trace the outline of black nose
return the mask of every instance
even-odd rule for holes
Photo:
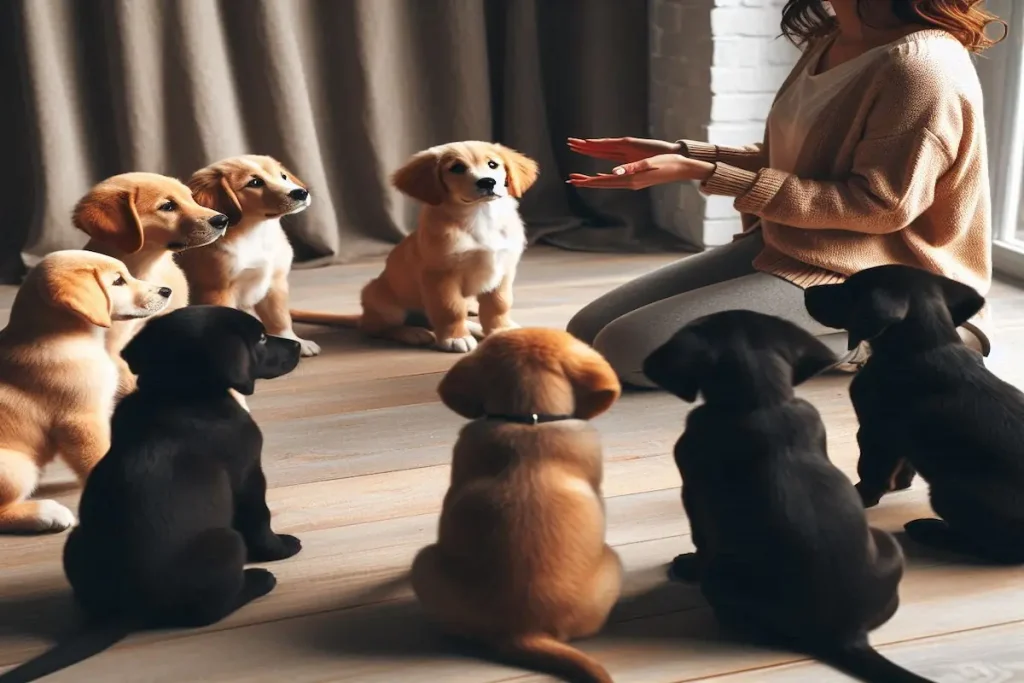
[[[296,200],[300,201],[305,200],[309,196],[309,192],[306,190],[301,188],[297,188],[289,192],[289,197]]]
[[[487,177],[485,178],[481,178],[476,182],[476,186],[481,189],[489,190],[493,190],[496,185],[496,179]]]
[[[172,292],[171,288],[167,287],[162,287],[158,290],[158,294],[164,298],[168,298],[171,296]]]
[[[226,228],[229,222],[227,215],[219,214],[212,217],[208,220],[209,224],[216,229],[220,230]]]

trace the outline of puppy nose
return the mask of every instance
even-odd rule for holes
[[[490,190],[494,189],[496,185],[496,180],[493,178],[488,177],[484,178],[480,178],[476,183],[476,186],[481,189]]]
[[[289,192],[289,197],[293,199],[301,201],[306,199],[310,193],[306,190],[301,188],[297,188]]]
[[[211,226],[219,230],[224,229],[227,227],[229,220],[227,216],[222,214],[217,214],[209,219],[208,221]]]
[[[159,295],[164,298],[168,298],[171,296],[172,292],[171,288],[167,287],[161,287],[158,291]]]

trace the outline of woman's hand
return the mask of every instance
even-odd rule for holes
[[[708,179],[714,171],[715,167],[712,163],[690,159],[679,154],[663,154],[616,167],[611,174],[599,174],[595,176],[571,173],[567,183],[578,187],[600,189],[625,189],[638,190],[657,185],[685,181],[703,181]]]
[[[666,154],[679,153],[681,148],[678,143],[649,139],[629,137],[614,138],[584,139],[568,138],[568,145],[571,150],[582,155],[611,161],[619,164],[632,162],[658,155]]]

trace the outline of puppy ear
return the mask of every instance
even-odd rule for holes
[[[848,348],[853,351],[860,343],[876,338],[892,325],[902,321],[909,311],[909,301],[906,295],[900,295],[882,290],[877,289],[864,293],[858,300],[850,317]]]
[[[701,390],[713,360],[712,351],[703,338],[691,330],[683,329],[646,358],[643,364],[643,372],[646,377],[659,386],[687,402],[694,402]]]
[[[577,349],[583,348],[562,360],[563,371],[572,386],[575,400],[574,417],[585,420],[592,419],[607,411],[621,395],[621,385],[615,372],[603,356],[593,349],[579,341]]]
[[[839,330],[847,329],[852,303],[849,290],[845,284],[830,284],[809,287],[804,291],[805,306],[810,316],[824,326]]]
[[[793,345],[795,358],[792,363],[793,378],[791,383],[794,387],[836,365],[839,360],[832,350],[819,340],[806,333],[804,338]]]
[[[496,143],[495,147],[503,162],[506,171],[507,183],[510,195],[516,198],[522,197],[525,193],[536,181],[539,175],[539,166],[534,160],[517,151]]]
[[[947,278],[942,278],[940,282],[945,303],[955,326],[959,327],[976,315],[985,304],[985,298],[970,286]]]
[[[160,345],[163,338],[159,332],[159,325],[147,324],[134,336],[122,350],[120,355],[127,364],[132,374],[139,375],[152,358],[154,345]],[[162,352],[157,352],[157,357],[163,356]]]
[[[438,387],[438,393],[443,403],[451,410],[468,419],[475,419],[484,415],[483,395],[481,385],[479,358],[474,352],[461,359],[452,366],[442,379]]]
[[[113,246],[120,251],[129,254],[137,252],[143,247],[143,229],[136,207],[134,194],[129,191],[100,184],[80,199],[73,210],[72,221],[74,226],[96,240]]]
[[[436,206],[442,204],[445,198],[446,190],[441,181],[438,166],[439,158],[437,154],[429,149],[417,153],[401,168],[394,173],[391,180],[394,187],[403,193],[411,197],[427,204]]]
[[[219,346],[217,351],[214,355],[213,372],[219,374],[226,385],[242,394],[249,396],[253,394],[255,389],[255,377],[252,354],[240,339],[232,337],[229,341]]]
[[[236,194],[231,187],[227,179],[221,172],[207,168],[196,172],[189,180],[187,184],[197,204],[228,216],[229,226],[237,224],[242,218],[242,209]]]
[[[101,281],[99,272],[95,269],[82,269],[65,269],[52,271],[43,280],[44,296],[55,305],[67,309],[91,324],[105,328],[110,328],[112,324],[111,311],[111,303],[105,287]]]

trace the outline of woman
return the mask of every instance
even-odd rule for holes
[[[576,314],[568,329],[603,353],[628,385],[652,387],[640,370],[644,358],[688,321],[717,311],[743,307],[787,318],[819,336],[840,353],[846,353],[846,335],[819,325],[804,311],[803,288],[838,281],[858,270],[897,262],[924,268],[964,282],[985,295],[991,284],[990,203],[981,88],[970,54],[995,44],[984,32],[989,24],[1001,21],[983,9],[983,0],[832,0],[830,15],[823,0],[789,0],[782,11],[782,32],[805,52],[780,90],[769,114],[764,142],[740,149],[684,140],[676,143],[629,138],[568,141],[577,153],[621,163],[612,174],[570,175],[569,183],[579,188],[639,189],[668,182],[699,181],[703,193],[734,197],[746,230],[731,243],[655,271],[606,294]],[[986,310],[960,330],[966,341],[987,356],[990,344],[982,328]],[[866,360],[866,350],[857,349],[843,357],[847,370]]]

